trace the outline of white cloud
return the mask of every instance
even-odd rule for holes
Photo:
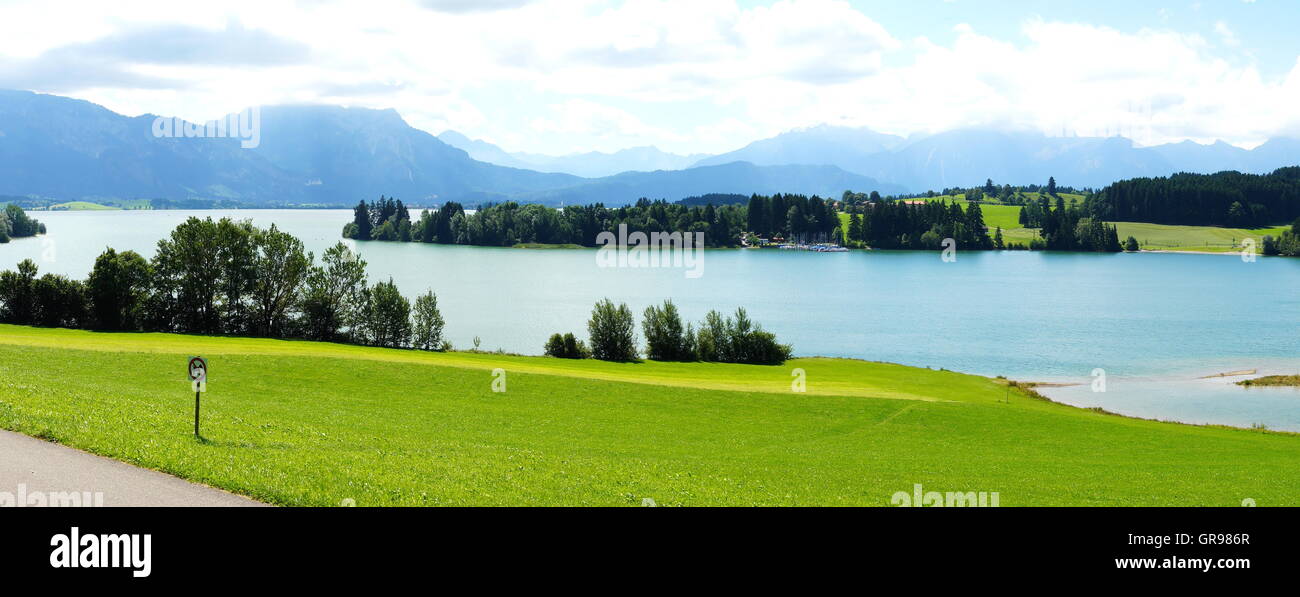
[[[1211,43],[1201,36],[1156,29],[1126,32],[1084,24],[1029,20],[1017,36],[992,37],[969,26],[956,27],[952,40],[898,39],[867,14],[840,0],[780,0],[765,6],[743,7],[735,0],[406,0],[379,4],[356,1],[230,0],[216,10],[204,5],[155,0],[120,3],[83,2],[55,13],[41,0],[18,0],[0,6],[0,81],[22,68],[133,30],[186,24],[216,38],[231,30],[274,47],[304,48],[305,63],[285,60],[250,66],[176,59],[149,61],[130,53],[111,65],[114,78],[97,71],[41,83],[129,114],[154,112],[203,121],[251,104],[315,101],[397,109],[413,124],[434,132],[453,127],[473,136],[505,140],[510,149],[550,152],[655,144],[678,152],[723,151],[780,131],[828,122],[904,134],[983,124],[1032,127],[1051,133],[1129,133],[1149,143],[1190,138],[1250,144],[1280,132],[1300,130],[1300,63],[1287,77],[1266,78],[1240,50],[1241,37],[1223,21],[1216,25]],[[176,81],[170,88],[142,84],[146,80]]]

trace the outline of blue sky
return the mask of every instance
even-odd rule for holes
[[[82,97],[129,115],[152,113],[205,121],[251,105],[315,102],[397,110],[413,125],[436,134],[449,127],[513,150],[555,154],[653,145],[678,153],[718,153],[791,129],[830,123],[909,135],[973,126],[1039,130],[1048,135],[1124,135],[1142,144],[1221,139],[1247,148],[1274,136],[1300,136],[1300,44],[1293,33],[1300,21],[1295,0],[1203,0],[1199,2],[972,0],[399,0],[381,3],[344,0],[230,0],[220,5],[159,0],[107,3],[84,0],[0,0],[0,86]]]

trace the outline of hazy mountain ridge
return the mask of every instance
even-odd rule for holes
[[[688,168],[706,156],[702,154],[681,155],[664,152],[652,146],[634,147],[611,153],[591,152],[554,156],[523,152],[510,153],[493,144],[479,139],[471,139],[455,130],[449,130],[438,135],[439,139],[452,146],[464,150],[474,159],[498,165],[536,170],[542,172],[566,173],[587,178],[600,178],[628,172],[651,172],[663,170],[680,170]]]
[[[630,149],[614,154],[582,154],[563,158],[592,169],[611,168],[622,159],[650,165],[657,160],[695,160],[676,169],[634,170],[597,178],[536,171],[542,166],[512,167],[475,159],[496,150],[500,160],[541,158],[507,152],[449,131],[442,136],[471,148],[466,151],[407,124],[396,111],[314,105],[264,107],[261,111],[260,147],[242,150],[239,139],[157,138],[153,133],[154,115],[127,117],[86,101],[22,91],[0,91],[0,195],[49,198],[61,201],[118,199],[219,200],[257,206],[346,205],[387,194],[423,206],[452,199],[469,205],[507,200],[622,205],[644,197],[670,200],[715,193],[802,193],[836,197],[845,190],[894,194],[982,184],[987,179],[1010,184],[1043,183],[1052,176],[1062,185],[1099,188],[1125,178],[1228,170],[1261,173],[1300,163],[1300,140],[1277,138],[1250,151],[1222,143],[1203,145],[1188,142],[1141,148],[1124,138],[1051,138],[1040,133],[966,129],[905,139],[864,129],[823,126],[793,131],[711,158],[676,156],[651,148]]]
[[[892,187],[830,167],[767,170],[750,166],[693,172],[663,171],[595,179],[500,166],[472,159],[469,154],[409,125],[394,111],[315,105],[262,107],[260,146],[243,150],[237,138],[155,138],[152,115],[127,117],[86,101],[22,91],[0,91],[0,195],[48,198],[61,201],[154,199],[181,200],[223,200],[258,206],[347,205],[384,195],[398,197],[412,204],[431,204],[453,199],[468,204],[509,200],[558,202],[577,201],[622,205],[644,197],[673,200],[709,192],[736,193],[775,192],[838,194],[847,188],[888,190]]]
[[[1178,172],[1214,173],[1225,169],[1264,174],[1284,166],[1300,164],[1300,140],[1275,139],[1251,151],[1223,143],[1204,145],[1189,142],[1140,148],[1123,137],[1051,137],[1035,132],[967,128],[904,139],[863,129],[824,126],[793,131],[755,142],[739,150],[702,160],[701,165],[723,163],[732,159],[748,159],[758,164],[787,163],[825,163],[890,184],[900,185],[915,192],[981,184],[987,179],[1013,184],[1044,183],[1050,176],[1070,186],[1099,188],[1117,180],[1146,176],[1165,176]]]

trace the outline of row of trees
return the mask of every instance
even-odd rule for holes
[[[882,200],[851,207],[847,239],[852,243],[880,249],[939,249],[944,238],[953,238],[962,248],[980,250],[994,249],[979,203],[969,203],[965,209],[959,204],[942,201],[916,202]]]
[[[1210,175],[1192,174],[1178,174],[1170,177],[1133,179],[1114,183],[1088,199],[1085,205],[1090,217],[1110,221],[1136,221],[1169,224],[1256,227],[1300,217],[1300,167],[1281,168],[1269,175],[1259,175],[1225,172]]]
[[[1296,218],[1289,230],[1283,231],[1279,238],[1276,239],[1271,236],[1265,236],[1263,240],[1262,247],[1264,254],[1269,255],[1300,257],[1300,218]]]
[[[0,212],[0,244],[7,243],[13,238],[29,237],[46,233],[45,225],[36,220],[31,218],[19,207],[13,204],[7,204]]]
[[[37,264],[27,259],[15,271],[0,272],[0,320],[7,323],[122,331],[149,331],[307,339],[438,350],[448,348],[443,338],[444,322],[432,292],[419,296],[413,306],[390,280],[369,285],[365,263],[341,242],[325,252],[319,264],[298,239],[273,227],[259,230],[249,222],[190,218],[159,243],[157,253],[151,261],[132,251],[118,252],[109,248],[98,257],[88,280],[80,281],[49,273],[37,278]]]
[[[745,214],[746,231],[762,237],[782,237],[790,241],[804,243],[826,242],[840,239],[840,222],[835,203],[816,196],[790,195],[777,194],[769,197],[754,195],[749,200]]]
[[[750,319],[743,308],[738,308],[734,317],[725,317],[717,311],[710,311],[698,327],[684,323],[672,300],[667,300],[660,306],[650,306],[643,313],[642,329],[646,342],[644,354],[648,360],[690,362],[695,361],[773,365],[783,363],[791,357],[792,346],[780,344],[774,334],[765,331]],[[601,360],[625,362],[637,360],[640,356],[633,313],[625,303],[617,305],[607,299],[596,303],[588,322],[589,344],[584,344],[571,333],[552,335],[544,348],[547,355],[562,358],[595,358]]]
[[[1040,236],[1043,240],[1043,248],[1050,250],[1100,252],[1121,252],[1124,248],[1119,239],[1117,227],[1106,223],[1099,219],[1089,217],[1084,209],[1076,205],[1066,203],[1063,198],[1057,196],[1054,209],[1045,208],[1046,197],[1042,197],[1033,210],[1032,221],[1039,230]],[[1026,207],[1022,212],[1022,217],[1030,208]]]
[[[424,210],[416,220],[412,220],[408,210],[399,200],[382,198],[374,202],[361,201],[354,209],[354,219],[344,227],[343,236],[351,239],[485,246],[512,246],[520,244],[565,244],[596,246],[597,235],[607,231],[617,233],[621,225],[626,225],[629,232],[704,232],[707,247],[733,247],[738,245],[745,225],[745,207],[737,205],[684,205],[643,199],[630,206],[611,208],[598,204],[557,209],[535,204],[522,205],[512,202],[486,206],[470,214],[460,203],[448,202],[438,209]]]

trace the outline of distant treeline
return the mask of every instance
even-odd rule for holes
[[[1273,255],[1295,257],[1300,257],[1300,217],[1292,223],[1290,230],[1283,231],[1279,238],[1274,238],[1270,235],[1266,235],[1263,240],[1262,252],[1267,255]]]
[[[1113,221],[1135,221],[1168,224],[1240,227],[1259,227],[1281,222],[1289,222],[1300,216],[1300,167],[1289,167],[1264,175],[1223,172],[1209,175],[1193,174],[1178,174],[1170,177],[1133,179],[1114,183],[1087,200],[1086,207],[1090,217]]]
[[[309,339],[435,350],[448,348],[442,336],[443,320],[432,291],[419,296],[412,306],[390,280],[369,286],[365,264],[341,242],[324,253],[319,264],[298,239],[275,228],[258,229],[249,222],[190,218],[159,243],[157,253],[151,261],[132,251],[105,250],[97,259],[88,280],[80,281],[53,274],[38,277],[37,264],[25,259],[15,271],[0,272],[0,321],[13,324],[120,331],[146,331]]]
[[[698,196],[687,197],[674,203],[689,206],[703,206],[711,204],[717,206],[743,204],[749,200],[750,196],[739,194],[722,194],[715,193]]]
[[[0,212],[0,244],[10,242],[11,238],[29,237],[46,233],[45,225],[36,220],[31,218],[19,207],[13,204],[7,204]]]
[[[745,221],[744,206],[687,206],[643,199],[631,206],[608,208],[602,205],[572,206],[558,209],[536,204],[522,205],[512,202],[486,206],[470,214],[458,202],[448,202],[437,210],[425,210],[414,221],[407,206],[400,200],[382,197],[374,202],[362,201],[354,208],[354,220],[344,227],[343,236],[351,239],[485,246],[511,246],[530,243],[596,246],[597,236],[606,231],[617,234],[620,225],[626,224],[629,232],[703,232],[708,247],[733,247],[738,245]]]
[[[937,201],[912,204],[902,201],[880,200],[852,207],[847,238],[852,242],[879,249],[940,249],[944,239],[952,238],[960,249],[986,250],[994,248],[994,243],[989,237],[979,204],[971,203],[964,210],[960,204]]]

